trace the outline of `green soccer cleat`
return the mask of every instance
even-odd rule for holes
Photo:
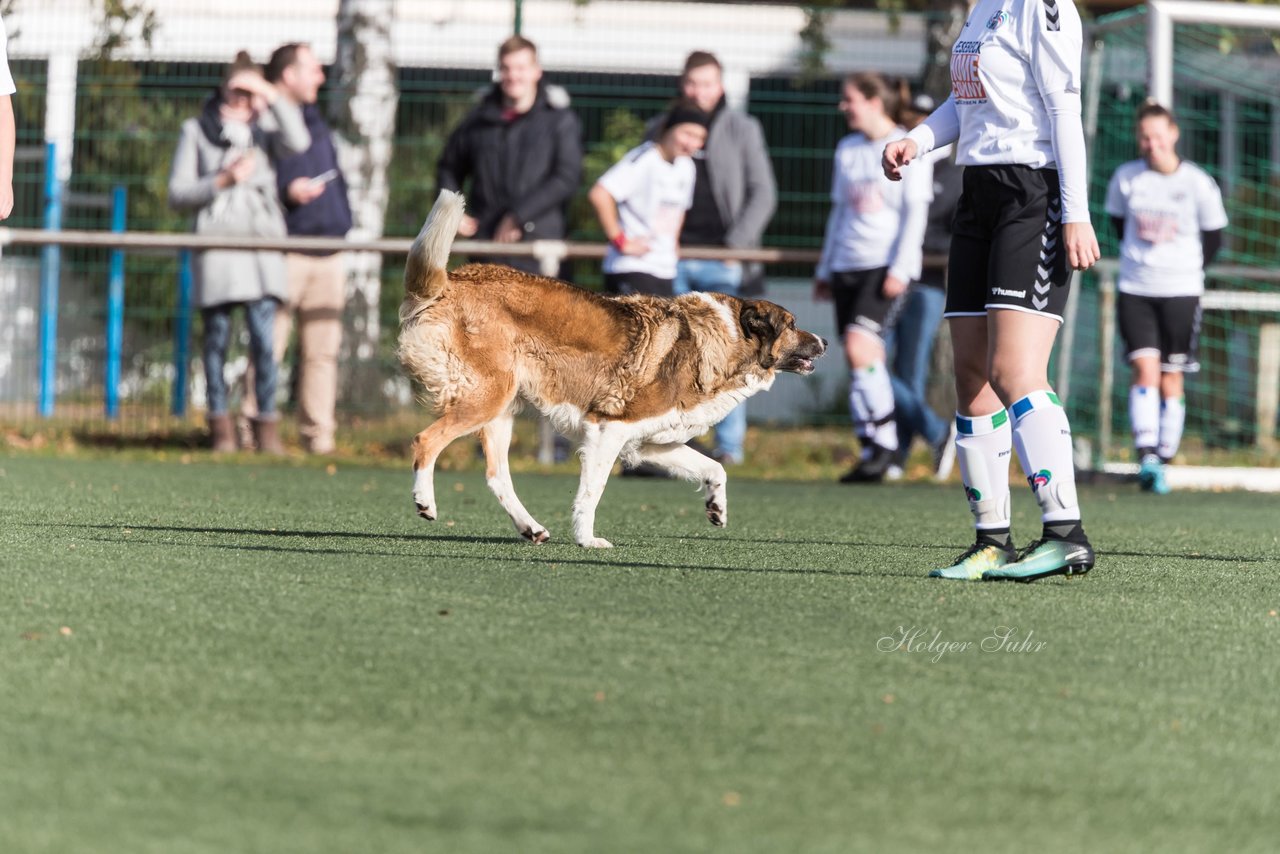
[[[1158,495],[1166,495],[1171,491],[1167,482],[1166,473],[1166,465],[1162,459],[1153,455],[1148,455],[1143,458],[1138,475],[1138,482],[1142,490]]]
[[[1086,541],[1081,542],[1050,538],[1042,538],[1031,544],[1020,553],[1017,560],[1001,567],[988,570],[982,573],[982,581],[1008,581],[1029,582],[1056,575],[1082,575],[1094,567],[1095,554],[1090,544]]]
[[[981,580],[986,572],[1005,566],[1016,559],[1016,552],[1010,547],[1005,547],[989,541],[978,541],[956,559],[952,566],[931,570],[928,577],[955,580]]]

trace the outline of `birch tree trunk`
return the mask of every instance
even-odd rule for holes
[[[391,156],[399,91],[392,55],[391,33],[394,19],[394,0],[340,0],[337,17],[337,54],[332,76],[335,90],[330,119],[336,133],[340,161],[348,186],[353,218],[353,237],[373,239],[383,235],[389,189],[387,177]],[[348,253],[347,319],[341,363],[345,365],[344,400],[359,404],[373,403],[368,396],[380,388],[377,375],[380,334],[381,256],[377,253]]]
[[[926,31],[926,46],[927,58],[923,83],[924,91],[933,96],[939,104],[949,96],[951,90],[950,69],[951,50],[967,19],[971,3],[966,0],[947,0],[935,4],[928,19]]]

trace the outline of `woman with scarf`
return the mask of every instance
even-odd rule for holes
[[[227,69],[220,87],[205,103],[199,115],[184,122],[169,178],[169,203],[174,209],[195,212],[194,233],[222,237],[286,237],[286,226],[276,187],[274,160],[306,151],[311,141],[299,107],[278,93],[243,50]],[[285,262],[281,252],[237,250],[210,250],[196,253],[193,268],[197,302],[204,322],[204,361],[208,392],[208,419],[214,452],[235,451],[236,445],[224,373],[233,309],[243,305],[249,330],[251,358],[255,371],[254,391],[259,415],[253,420],[254,442],[261,452],[282,453],[274,398],[277,375],[272,346],[275,308],[286,296]]]

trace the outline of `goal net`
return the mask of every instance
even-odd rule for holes
[[[1087,38],[1085,115],[1091,162],[1090,194],[1105,261],[1081,282],[1055,363],[1059,387],[1064,385],[1082,463],[1116,474],[1136,470],[1128,420],[1129,373],[1115,319],[1115,260],[1119,245],[1103,207],[1109,178],[1118,165],[1138,156],[1134,139],[1135,111],[1151,96],[1174,109],[1181,129],[1180,154],[1206,169],[1219,183],[1230,220],[1224,247],[1208,275],[1200,338],[1200,373],[1186,376],[1187,425],[1178,465],[1169,470],[1174,487],[1239,487],[1280,491],[1280,452],[1276,449],[1280,391],[1280,8],[1239,3],[1155,1],[1144,7],[1098,20]]]

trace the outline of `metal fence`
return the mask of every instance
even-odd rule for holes
[[[216,85],[224,63],[242,47],[262,61],[278,43],[307,40],[326,63],[335,57],[337,0],[279,0],[270,4],[225,0],[151,0],[158,26],[148,44],[136,25],[87,16],[85,0],[20,1],[8,21],[19,127],[15,227],[109,230],[114,220],[129,232],[185,232],[188,222],[167,208],[165,180],[179,127]],[[922,19],[908,15],[896,21],[879,12],[840,12],[825,17],[825,72],[805,73],[802,29],[813,21],[802,9],[720,4],[545,0],[523,5],[523,33],[538,43],[547,81],[566,87],[582,120],[587,154],[581,197],[596,177],[641,137],[643,124],[675,95],[679,68],[689,50],[710,48],[722,57],[730,99],[761,119],[779,182],[779,208],[765,239],[770,247],[816,251],[825,221],[832,149],[844,130],[835,106],[838,74],[857,68],[878,68],[918,79],[924,58]],[[73,419],[155,429],[175,412],[201,406],[201,370],[193,369],[192,318],[182,301],[184,269],[177,252],[134,248],[115,254],[105,247],[12,245],[5,251],[0,275],[0,420],[24,424],[51,413]],[[396,21],[392,43],[399,94],[385,233],[391,238],[415,235],[434,196],[435,164],[445,139],[491,78],[496,45],[512,31],[514,4],[506,0],[402,0],[391,4]],[[341,407],[346,416],[376,416],[412,399],[391,358],[402,258],[392,250],[383,266],[380,346],[364,359],[345,360],[348,375]],[[582,196],[572,207],[571,240],[599,241],[599,230]],[[597,287],[600,279],[598,260],[576,252],[567,273],[579,286]],[[821,417],[811,408],[777,407],[758,416],[776,421]],[[773,277],[807,277],[811,256],[769,267]],[[102,50],[103,33],[113,28],[125,34],[109,52]],[[232,371],[245,362],[242,348],[231,360]],[[54,345],[41,352],[41,326]],[[110,204],[124,198],[123,218]]]
[[[820,244],[827,212],[832,150],[845,128],[834,106],[841,73],[875,68],[919,82],[927,69],[924,16],[844,11],[815,15],[797,7],[710,3],[541,0],[523,5],[523,33],[538,43],[548,81],[567,87],[583,122],[587,160],[582,189],[638,139],[645,119],[659,111],[675,91],[678,70],[690,49],[713,49],[725,63],[728,96],[762,122],[779,185],[779,207],[764,239],[767,247],[813,253]],[[337,0],[152,0],[159,26],[148,46],[133,24],[107,56],[100,48],[103,19],[85,15],[84,0],[18,0],[18,14],[7,20],[19,126],[15,227],[110,231],[183,233],[189,224],[165,206],[165,180],[180,121],[195,112],[235,50],[248,47],[259,61],[283,41],[308,40],[326,63],[335,57]],[[0,423],[36,425],[53,391],[55,414],[81,422],[153,430],[172,422],[175,399],[185,398],[187,413],[201,405],[199,375],[191,363],[189,308],[182,304],[183,265],[174,249],[134,248],[115,254],[107,247],[12,245],[0,262]],[[415,234],[434,195],[435,163],[446,137],[490,78],[496,45],[512,31],[514,4],[508,0],[396,0],[392,48],[399,94],[385,236],[404,239]],[[1280,117],[1271,88],[1247,89],[1228,106],[1222,94],[1240,82],[1225,64],[1217,75],[1200,60],[1195,86],[1178,84],[1188,153],[1226,182],[1233,234],[1224,262],[1250,273],[1276,267],[1276,150]],[[1206,329],[1207,371],[1187,389],[1193,401],[1188,431],[1210,445],[1245,449],[1275,438],[1258,417],[1256,375],[1270,314],[1222,308]],[[1116,250],[1101,210],[1107,178],[1116,164],[1132,157],[1132,109],[1143,95],[1140,15],[1128,26],[1110,26],[1092,54],[1086,96],[1092,107],[1091,197],[1105,253]],[[1053,368],[1070,388],[1069,407],[1078,434],[1095,437],[1125,432],[1122,381],[1106,403],[1098,395],[1106,289],[1096,274],[1079,281],[1078,316]],[[344,361],[349,376],[340,407],[346,417],[378,415],[413,401],[391,355],[404,242],[389,249],[383,269],[380,345],[364,358]],[[752,420],[842,423],[846,417],[838,357],[834,353],[816,384],[752,399]],[[817,324],[830,323],[806,295],[811,253],[769,265],[771,295]],[[40,327],[56,279],[57,326],[53,365],[41,356]],[[1206,55],[1222,32],[1179,28],[1183,56]],[[571,239],[591,244],[600,235],[582,198],[573,206]],[[576,284],[597,287],[599,262],[584,250],[567,269]],[[1274,290],[1264,276],[1216,277],[1210,286],[1233,291]],[[1240,31],[1236,43],[1253,45],[1250,34]]]

